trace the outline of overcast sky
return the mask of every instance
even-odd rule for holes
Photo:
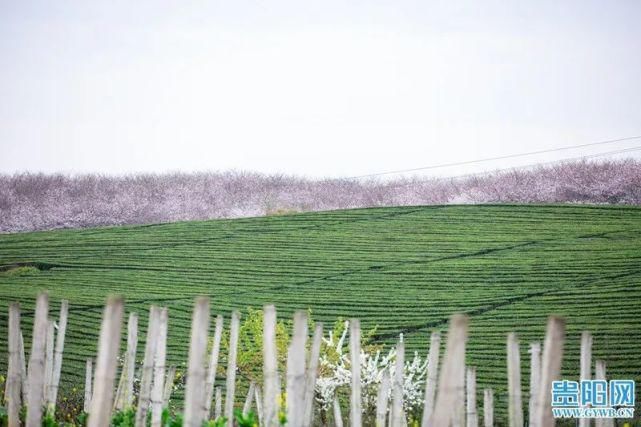
[[[120,173],[238,169],[320,176],[347,176],[510,154],[641,134],[641,1],[386,1],[64,1],[0,1],[0,172],[30,171]],[[450,175],[638,146],[641,140],[431,172]]]

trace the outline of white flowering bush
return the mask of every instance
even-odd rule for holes
[[[329,332],[328,338],[323,338],[323,349],[320,359],[320,371],[316,386],[316,399],[320,406],[322,411],[327,411],[331,408],[334,398],[342,392],[347,393],[351,384],[351,367],[350,356],[345,350],[345,344],[349,322],[345,322],[342,328]],[[379,348],[371,347],[372,351],[368,352],[369,346],[364,346],[360,353],[362,400],[364,414],[374,414],[377,396],[384,373],[388,371],[390,378],[394,378],[396,357],[396,349],[392,348],[384,355]],[[427,360],[422,358],[415,352],[412,360],[407,360],[404,365],[404,382],[403,386],[404,408],[407,414],[417,413],[422,407],[425,380],[427,372]],[[392,392],[390,387],[389,396],[390,400]],[[341,336],[337,339],[337,332]]]
[[[61,228],[79,228],[110,225],[138,224],[265,215],[303,211],[318,211],[362,207],[422,205],[454,203],[592,203],[641,204],[641,160],[620,160],[583,161],[558,164],[529,169],[505,171],[456,179],[444,178],[396,178],[388,180],[321,179],[315,180],[293,176],[238,172],[178,174],[145,174],[124,176],[76,175],[22,173],[12,175],[0,174],[0,232],[28,231]]]

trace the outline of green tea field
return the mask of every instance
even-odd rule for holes
[[[311,309],[313,319],[331,323],[339,317],[359,317],[365,330],[378,325],[375,338],[389,345],[403,332],[410,350],[426,353],[430,330],[445,328],[452,312],[466,313],[471,317],[467,364],[478,366],[479,388],[495,387],[497,406],[506,406],[505,339],[507,332],[516,331],[520,338],[525,393],[528,376],[528,342],[542,340],[548,314],[560,314],[567,319],[567,342],[562,374],[566,377],[578,377],[580,331],[587,329],[594,334],[594,357],[606,359],[609,376],[641,380],[641,208],[605,206],[470,205],[363,209],[254,218],[0,235],[0,372],[6,372],[7,306],[10,301],[19,300],[24,310],[23,329],[28,344],[35,297],[40,290],[47,289],[55,312],[62,297],[70,300],[70,314],[62,382],[82,387],[85,359],[95,354],[102,307],[107,294],[125,295],[127,311],[139,311],[143,328],[150,303],[169,306],[169,363],[184,362],[187,358],[191,308],[196,295],[209,295],[213,314],[223,313],[227,319],[231,310],[275,303],[281,317],[289,317],[296,309]],[[16,266],[37,267],[17,270]]]

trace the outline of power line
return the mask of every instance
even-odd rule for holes
[[[641,138],[641,135],[637,136],[634,136],[616,139],[601,141],[590,143],[556,148],[529,152],[480,159],[467,161],[448,163],[408,169],[382,172],[349,177],[344,179],[359,179],[394,174],[412,172],[449,167],[465,165],[497,160],[507,159],[526,156],[561,151],[592,146],[608,144],[632,140]]]
[[[447,177],[443,179],[458,179],[476,176],[486,175],[488,174],[502,172],[513,170],[525,169],[534,167],[566,162],[598,157],[618,154],[637,151],[641,151],[641,146],[637,146],[624,149],[594,154],[561,159],[552,161],[535,163],[525,165],[494,170],[455,176]]]
[[[440,180],[449,180],[471,178],[471,177],[480,176],[509,171],[524,169],[553,164],[598,157],[618,154],[637,151],[641,151],[641,146],[637,146],[624,149],[610,151],[606,152],[568,158],[545,162],[534,163],[526,165],[480,172],[461,175],[437,178]],[[404,187],[417,184],[411,180],[410,182],[402,182],[392,183],[392,188]]]

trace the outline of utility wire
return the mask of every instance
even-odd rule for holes
[[[569,161],[573,161],[604,156],[637,151],[641,151],[641,146],[637,146],[624,149],[588,155],[574,157],[544,162],[534,163],[526,165],[512,167],[481,172],[448,177],[445,179],[457,179],[478,176],[513,170],[525,169],[540,166],[562,163]]]
[[[637,136],[634,136],[616,139],[601,141],[590,143],[556,148],[509,155],[500,156],[480,159],[467,161],[440,164],[408,169],[382,172],[349,177],[344,179],[351,180],[359,179],[394,174],[412,172],[456,166],[472,164],[495,160],[499,160],[526,156],[561,151],[592,146],[608,144],[632,140],[640,139],[641,135]],[[579,158],[584,158],[595,157],[601,155],[606,155],[607,153],[588,156],[582,156]],[[570,161],[575,159],[566,159]]]
[[[591,158],[637,151],[641,151],[641,146],[637,146],[624,149],[616,150],[600,153],[556,160],[547,162],[542,162],[519,166],[467,174],[462,175],[441,177],[435,178],[442,181],[449,180],[462,179],[509,171],[513,171],[541,166]],[[409,181],[407,182],[401,182],[391,183],[392,188],[404,187],[417,184],[417,181]]]

